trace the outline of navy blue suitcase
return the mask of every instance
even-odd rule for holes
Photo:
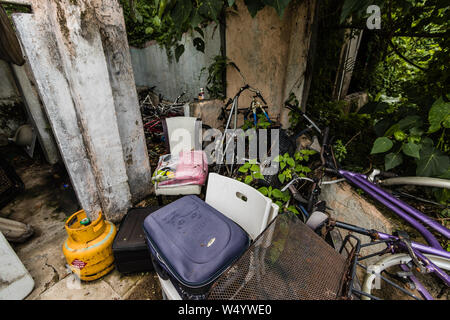
[[[179,199],[149,215],[144,221],[143,227],[146,235],[147,244],[151,253],[155,269],[163,279],[170,279],[183,299],[203,299],[212,284],[234,261],[240,257],[250,244],[250,238],[241,227],[196,196],[190,195]]]

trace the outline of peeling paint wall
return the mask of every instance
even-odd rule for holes
[[[294,92],[301,103],[304,94],[303,89],[305,82],[305,75],[316,2],[315,0],[306,0],[299,2],[291,2],[285,11],[283,19],[279,18],[275,10],[267,6],[256,14],[252,19],[243,0],[236,1],[238,11],[228,10],[226,18],[226,54],[240,69],[248,84],[259,89],[262,93],[269,106],[269,115],[274,119],[279,119],[284,127],[288,126],[287,112],[283,105],[290,92]],[[233,67],[229,66],[227,70],[227,97],[233,97],[244,83],[239,73]],[[243,95],[239,105],[248,106],[251,99],[251,95]]]
[[[137,86],[156,87],[155,92],[161,94],[168,100],[175,100],[182,91],[186,91],[185,99],[192,100],[198,96],[200,88],[206,88],[208,73],[207,69],[212,62],[215,56],[220,55],[221,43],[219,27],[213,23],[204,29],[205,39],[205,48],[204,53],[197,50],[193,45],[193,37],[189,34],[184,34],[181,41],[185,46],[185,51],[177,63],[174,56],[170,61],[167,55],[166,50],[153,41],[148,43],[145,48],[139,48],[131,47],[130,50],[134,73]]]

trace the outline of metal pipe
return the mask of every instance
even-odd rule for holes
[[[408,213],[414,217],[443,235],[448,238],[450,238],[450,229],[446,228],[441,224],[433,220],[416,209],[401,201],[391,195],[382,189],[373,184],[366,180],[366,176],[359,174],[349,173],[353,176],[360,182],[368,187],[375,192],[379,194],[384,198]],[[371,192],[368,193],[371,194]]]
[[[435,248],[442,249],[442,248],[438,240],[421,224],[399,208],[394,204],[390,202],[385,198],[380,195],[373,192],[369,187],[362,183],[357,178],[345,171],[339,169],[339,173],[345,177],[348,180],[369,194],[373,198],[381,203],[393,211],[410,224],[419,231],[430,245]]]
[[[440,248],[431,247],[420,243],[411,241],[411,247],[414,249],[426,254],[431,254],[446,258],[446,259],[450,259],[450,252]],[[381,232],[378,232],[378,238],[381,240],[388,240],[395,241],[399,240],[399,238],[395,236]]]

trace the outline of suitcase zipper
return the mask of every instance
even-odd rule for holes
[[[182,284],[186,286],[194,289],[203,287],[215,281],[219,275],[223,273],[223,271],[231,265],[234,261],[238,259],[241,255],[238,256],[230,261],[226,264],[226,267],[222,268],[219,270],[211,277],[212,279],[200,285],[195,285],[189,284],[186,282],[180,279],[179,275],[168,266],[168,265],[160,255],[158,251],[159,250],[156,250],[154,245],[150,239],[147,234],[147,236],[148,242],[157,256],[157,259],[164,265],[166,270],[168,270],[173,277]],[[248,246],[242,251],[244,252],[247,250]]]

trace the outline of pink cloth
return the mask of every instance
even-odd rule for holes
[[[194,151],[183,151],[179,153],[179,159],[176,166],[175,174],[175,178],[165,181],[159,182],[158,186],[161,187],[170,186],[193,185],[202,185],[205,183],[208,172],[208,166],[206,154],[200,150],[196,150]]]

